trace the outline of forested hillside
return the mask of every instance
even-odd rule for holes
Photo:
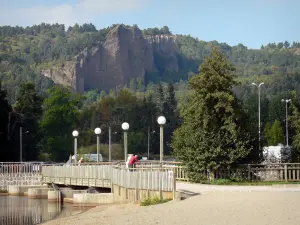
[[[0,28],[0,77],[3,87],[7,89],[10,101],[14,103],[19,84],[24,81],[34,82],[39,92],[45,90],[54,83],[50,80],[40,75],[42,68],[51,68],[56,65],[71,60],[78,54],[86,48],[90,48],[98,42],[105,41],[107,33],[117,25],[97,30],[93,24],[85,24],[67,28],[63,25],[57,24],[52,25],[46,24],[41,24],[27,28],[5,26]],[[230,46],[225,43],[219,43],[216,41],[207,42],[199,40],[190,36],[180,35],[176,35],[176,39],[178,66],[178,71],[167,70],[165,66],[169,59],[156,54],[154,60],[159,71],[147,73],[141,78],[140,85],[145,86],[152,82],[157,83],[162,82],[175,83],[181,80],[187,80],[193,73],[197,73],[199,65],[203,60],[204,57],[210,54],[212,46],[217,46],[229,59],[236,67],[239,79],[245,84],[260,80],[272,85],[279,82],[281,87],[275,86],[271,92],[276,91],[283,91],[282,87],[290,89],[298,88],[298,75],[300,72],[300,49],[300,43],[294,42],[271,43],[258,49],[248,49],[242,44],[235,46]],[[168,27],[143,30],[144,36],[165,34],[170,35],[172,34]]]

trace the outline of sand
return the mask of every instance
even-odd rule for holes
[[[106,210],[101,207],[97,207],[83,213],[76,215],[47,222],[45,225],[93,225],[97,224],[110,225],[206,225],[294,225],[300,225],[300,192],[286,192],[258,191],[251,192],[240,192],[236,191],[228,192],[208,192],[194,196],[182,201],[172,201],[164,204],[152,206],[142,207],[138,205],[129,204],[109,207]]]

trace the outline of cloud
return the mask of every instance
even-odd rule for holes
[[[61,23],[67,26],[77,23],[81,24],[87,22],[91,22],[95,17],[106,14],[127,12],[137,10],[142,8],[152,1],[150,0],[80,0],[74,4],[62,4],[51,6],[44,6],[42,5],[24,8],[17,8],[15,9],[1,6],[0,11],[0,25],[13,25],[26,26],[36,24],[40,24],[41,22],[50,23]]]

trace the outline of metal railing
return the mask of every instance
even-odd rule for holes
[[[174,190],[174,178],[176,178],[175,174],[173,169],[163,168],[143,168],[139,167],[126,169],[122,166],[112,166],[112,183],[126,188],[135,189],[145,190],[166,191],[170,192]]]
[[[0,162],[0,174],[16,174],[20,173],[24,174],[31,173],[36,173],[36,174],[40,173],[40,171],[42,163],[38,163],[24,162]]]

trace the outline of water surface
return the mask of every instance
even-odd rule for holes
[[[83,212],[89,208],[83,208],[73,207],[72,204],[66,204],[66,203],[62,206],[57,203],[48,203],[48,199],[29,199],[23,196],[0,196],[0,225],[33,225],[45,222],[54,219],[68,216]]]

